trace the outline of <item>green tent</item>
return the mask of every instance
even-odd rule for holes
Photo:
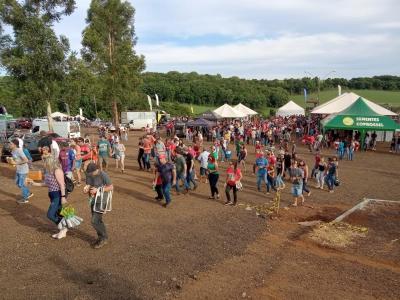
[[[378,114],[370,108],[363,98],[360,97],[350,106],[346,109],[338,113],[330,115],[321,121],[321,124],[324,130],[331,129],[353,130],[357,130],[362,132],[369,131],[391,131],[400,130],[400,125],[390,118],[390,117]]]

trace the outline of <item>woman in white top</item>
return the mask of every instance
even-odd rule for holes
[[[120,161],[121,165],[121,172],[124,173],[124,169],[125,165],[124,163],[125,157],[125,153],[126,149],[124,145],[118,141],[118,139],[114,142],[113,147],[113,156],[115,160],[116,164],[116,169],[118,169],[118,164]]]

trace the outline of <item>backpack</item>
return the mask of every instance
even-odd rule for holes
[[[64,174],[65,190],[65,192],[66,196],[71,193],[74,189],[74,184],[72,180]]]

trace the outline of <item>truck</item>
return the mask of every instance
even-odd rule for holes
[[[121,112],[121,123],[128,126],[130,130],[140,130],[144,128],[149,127],[153,129],[156,129],[157,123],[156,112],[152,111],[144,112],[134,111],[130,111],[128,112]]]
[[[79,122],[75,121],[53,121],[53,132],[64,138],[77,138],[81,137],[80,130],[80,126]],[[46,118],[42,118],[38,119],[34,119],[32,122],[32,133],[37,133],[42,131],[46,131],[46,132],[50,131],[49,128],[48,119]]]
[[[133,111],[121,112],[121,124],[127,125],[130,130],[139,130],[144,128],[149,127],[155,130],[160,123],[164,122],[170,118],[170,115],[165,112],[166,111]]]

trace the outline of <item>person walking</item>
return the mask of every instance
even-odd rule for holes
[[[185,159],[182,154],[183,154],[182,149],[178,148],[176,152],[176,156],[174,161],[176,173],[176,182],[175,186],[178,196],[181,192],[180,186],[180,182],[183,182],[185,189],[189,189],[188,188],[186,180],[187,168]]]
[[[172,186],[176,184],[176,175],[175,166],[171,163],[167,162],[166,155],[162,154],[158,156],[159,162],[155,176],[154,181],[156,181],[157,177],[160,176],[162,184],[162,193],[166,202],[166,203],[163,204],[163,207],[167,207],[171,202],[170,190]]]
[[[117,140],[117,141],[114,142],[112,151],[115,161],[116,165],[116,169],[118,169],[119,161],[121,165],[121,172],[124,173],[125,165],[125,155],[126,149],[124,145],[125,144],[123,144]]]
[[[201,152],[197,159],[200,161],[200,182],[208,183],[207,180],[207,170],[209,161],[210,153],[204,147],[203,152]]]
[[[301,169],[303,173],[302,184],[302,188],[303,192],[306,192],[309,197],[311,194],[311,192],[307,185],[308,181],[309,173],[309,169],[307,165],[304,160],[300,160],[299,164],[299,168]]]
[[[214,157],[210,156],[208,162],[207,168],[209,184],[210,184],[211,195],[208,199],[219,199],[220,197],[219,192],[217,186],[219,178],[218,164],[216,159]]]
[[[103,171],[103,169],[107,170],[108,166],[108,158],[111,157],[111,145],[109,141],[107,141],[106,137],[103,135],[99,141],[98,140],[97,146],[99,150],[99,159],[100,171]]]
[[[264,156],[264,154],[262,153],[257,153],[255,164],[255,173],[257,177],[257,189],[260,193],[261,191],[261,184],[263,181],[266,185],[267,189],[268,192],[267,172],[268,162],[268,161]]]
[[[139,170],[144,170],[146,163],[143,157],[144,157],[144,152],[143,141],[143,137],[139,138],[138,147],[138,155],[137,159],[139,166]]]
[[[225,205],[233,205],[233,206],[237,204],[237,183],[241,181],[242,177],[242,175],[241,171],[238,167],[238,163],[233,161],[229,161],[229,166],[226,172],[227,176],[226,175],[225,190],[226,200]],[[233,201],[231,201],[230,191],[232,190],[233,192]]]
[[[239,153],[238,162],[240,166],[243,166],[244,173],[246,173],[246,160],[248,153],[245,144],[243,144],[240,149]]]
[[[99,169],[95,163],[91,162],[87,167],[86,172],[86,185],[83,190],[84,193],[89,195],[89,201],[91,209],[92,217],[91,221],[92,225],[96,232],[98,236],[97,240],[93,245],[94,248],[97,249],[101,248],[108,243],[108,236],[107,232],[106,227],[103,221],[103,213],[97,212],[99,209],[94,207],[95,203],[95,199],[98,189],[102,187],[104,192],[104,193],[108,193],[113,191],[113,186],[110,178],[107,173]],[[103,196],[107,198],[107,195]]]
[[[279,154],[276,163],[276,186],[278,190],[284,189],[285,187],[285,185],[283,181],[285,166],[284,156],[281,152],[281,154]]]
[[[55,223],[57,226],[63,218],[60,214],[63,205],[67,203],[66,197],[66,193],[64,175],[61,165],[58,159],[54,159],[53,155],[48,155],[45,157],[43,157],[44,163],[45,175],[43,183],[37,183],[30,179],[26,179],[28,183],[34,186],[41,187],[48,187],[48,195],[50,199],[50,205],[48,209],[47,214],[48,219]],[[56,239],[60,239],[65,238],[68,230],[67,228],[63,228],[57,233],[51,236]]]
[[[79,145],[77,144],[76,140],[72,140],[71,143],[71,149],[73,149],[75,156],[75,158],[73,166],[73,170],[75,173],[77,177],[77,180],[76,185],[79,186],[81,185],[81,180],[82,182],[81,176],[82,158],[81,153],[81,149]]]
[[[325,181],[328,187],[330,193],[332,193],[334,192],[334,188],[337,175],[337,165],[333,159],[334,158],[329,158],[328,161],[328,165],[326,169],[326,172]]]
[[[320,160],[317,167],[317,171],[316,176],[317,184],[316,188],[319,189],[323,190],[325,179],[325,175],[327,167],[327,165],[324,158],[320,156]]]
[[[191,184],[193,184],[193,190],[196,190],[197,188],[197,184],[195,180],[195,171],[194,158],[192,154],[189,150],[185,148],[186,162],[186,172],[187,170],[186,179],[186,192],[190,192],[189,191],[191,188]]]
[[[59,160],[63,171],[66,176],[72,180],[73,180],[73,172],[72,172],[74,165],[75,158],[75,154],[73,150],[70,148],[68,143],[67,142],[63,142],[62,144],[61,142],[61,148],[59,156]]]
[[[25,204],[29,202],[28,199],[32,197],[34,193],[31,193],[29,189],[26,185],[26,179],[29,172],[28,159],[21,148],[19,148],[19,143],[18,139],[13,139],[10,144],[10,148],[12,156],[12,158],[8,159],[8,163],[16,167],[16,178],[15,176],[16,185],[21,189],[22,195],[22,199],[16,201],[20,204]]]
[[[298,165],[297,161],[293,161],[291,167],[290,172],[290,176],[292,184],[292,194],[294,198],[294,202],[293,202],[292,206],[296,207],[298,204],[298,200],[300,197],[302,205],[304,202],[303,189],[302,185],[303,181],[302,180],[304,175],[302,171],[299,167],[298,169]]]

